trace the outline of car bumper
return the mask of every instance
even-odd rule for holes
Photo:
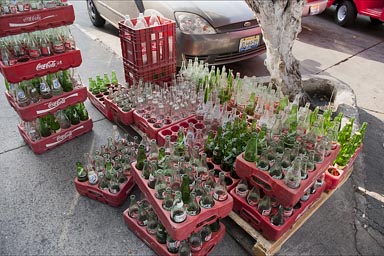
[[[265,45],[263,41],[261,29],[260,27],[255,27],[255,28],[227,33],[206,35],[197,35],[183,34],[178,28],[176,33],[177,47],[177,65],[180,65],[182,59],[193,59],[196,57],[201,60],[210,64],[219,65],[241,61],[264,53],[265,51]],[[242,38],[252,37],[251,36],[259,35],[259,45],[255,48],[247,51],[239,52],[239,45]]]
[[[302,14],[302,16],[306,16],[315,15],[322,13],[327,7],[328,0],[320,0],[316,1],[313,1],[309,3],[307,2],[304,7]]]

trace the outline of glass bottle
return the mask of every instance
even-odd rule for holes
[[[143,170],[144,165],[144,161],[147,160],[148,162],[147,158],[144,145],[142,144],[140,144],[138,148],[137,159],[136,168],[139,170]]]
[[[248,161],[249,162],[255,162],[257,157],[257,145],[258,137],[257,133],[253,133],[251,138],[248,142],[245,149],[244,156],[244,160]]]
[[[63,92],[62,86],[61,85],[58,79],[54,74],[52,77],[52,95],[55,96],[61,95]]]
[[[218,232],[220,229],[220,219],[218,218],[217,217],[216,221],[211,224],[210,225],[211,231],[214,232]]]
[[[284,210],[283,206],[280,205],[277,213],[272,216],[271,216],[270,220],[273,225],[276,226],[281,226],[283,225],[285,221],[284,220]]]
[[[28,33],[27,40],[28,54],[31,59],[36,59],[40,57],[41,55],[41,53],[39,45],[37,41],[36,40],[34,33]]]
[[[257,161],[257,168],[262,171],[268,171],[269,169],[269,162],[267,158],[267,152],[264,151],[261,155]]]
[[[213,155],[213,150],[215,145],[214,142],[214,138],[213,131],[211,130],[209,130],[207,139],[204,144],[204,153],[206,153],[207,157],[212,157]]]
[[[178,253],[179,256],[192,256],[192,253],[188,243],[187,244],[187,240],[182,240],[180,244],[179,250]]]
[[[145,209],[143,204],[140,200],[140,202],[138,202],[138,213],[136,219],[138,225],[142,226],[146,226],[147,224],[148,218],[146,209]]]
[[[241,197],[245,198],[247,196],[248,192],[248,184],[247,179],[244,178],[240,180],[236,186],[235,191],[236,194]]]
[[[201,211],[201,209],[196,199],[196,194],[195,192],[191,192],[190,195],[190,199],[191,197],[189,204],[188,202],[187,210],[187,214],[191,216],[195,216],[199,214]]]
[[[148,218],[146,228],[147,232],[151,235],[155,235],[157,231],[158,221],[157,217],[154,211],[152,210],[148,212]]]
[[[278,155],[275,159],[275,160],[274,164],[270,167],[269,174],[272,178],[277,179],[282,179],[283,177],[282,166],[281,168],[282,158],[279,156]]]
[[[89,119],[88,112],[85,107],[84,103],[82,101],[81,103],[77,103],[75,106],[76,111],[77,111],[81,121],[85,121]]]
[[[116,175],[115,175],[110,179],[109,186],[109,192],[113,194],[116,194],[120,192],[120,185],[117,179]]]
[[[180,191],[176,191],[175,194],[175,199],[174,197],[173,205],[171,211],[171,218],[175,223],[179,223],[184,222],[187,216],[186,212],[186,208],[184,206],[182,198],[182,195]]]
[[[51,56],[53,53],[52,47],[46,34],[45,33],[41,33],[39,39],[40,51],[41,49],[41,55],[46,56]]]
[[[301,161],[299,158],[295,158],[295,159],[291,168],[288,169],[284,181],[287,186],[294,189],[299,187],[300,186],[301,174]]]
[[[210,209],[210,208],[214,207],[215,203],[211,193],[211,188],[208,184],[207,186],[204,186],[204,192],[200,199],[200,203],[199,201],[201,207],[206,209]]]
[[[155,197],[159,199],[164,199],[165,194],[166,192],[167,184],[165,180],[164,176],[161,170],[159,169],[160,170],[156,170],[156,181],[154,189],[155,189]]]
[[[17,91],[17,100],[16,98],[17,103],[20,107],[24,107],[28,106],[31,102],[30,98],[28,97],[27,96],[24,91],[20,86]]]
[[[150,142],[150,150],[148,155],[148,159],[151,160],[156,160],[157,162],[159,155],[159,150],[155,139],[152,139]]]
[[[143,163],[143,167],[141,175],[141,177],[147,180],[148,180],[150,173],[149,168],[150,170],[149,163],[149,162],[146,158]]]
[[[73,107],[69,107],[67,108],[69,113],[70,113],[69,120],[70,118],[71,125],[76,125],[80,123],[80,118],[75,108]]]
[[[162,203],[162,208],[168,211],[171,211],[173,204],[172,189],[169,187],[168,186],[165,190],[165,197],[163,197],[164,199]]]
[[[128,213],[130,217],[136,219],[138,214],[139,207],[137,202],[136,197],[133,193],[131,196],[130,194],[130,202],[128,210]]]
[[[180,245],[180,241],[174,239],[169,235],[171,234],[167,234],[166,243],[166,245],[168,252],[173,253],[177,253],[179,250]]]
[[[189,204],[191,200],[191,193],[189,183],[189,179],[188,175],[185,175],[185,173],[182,177],[181,190],[183,203],[185,204]]]
[[[209,186],[212,190],[214,187],[216,182],[215,179],[215,172],[212,168],[210,171],[209,169],[209,174],[207,179],[205,180],[204,185],[205,188]]]
[[[260,202],[259,201],[258,208],[258,212],[264,216],[269,216],[271,211],[271,200],[269,196],[265,195],[264,196]]]
[[[197,177],[196,180],[196,181],[193,187],[192,192],[196,194],[197,197],[199,197],[203,195],[204,191],[204,190],[201,177]]]
[[[62,70],[57,73],[59,80],[60,83],[62,87],[64,92],[68,92],[73,90],[73,84],[71,80],[70,73],[69,75],[69,70]]]
[[[149,172],[148,183],[148,187],[152,189],[155,189],[155,187],[157,179],[158,174],[157,169],[157,164],[155,160],[151,160],[149,164]],[[160,172],[161,174],[161,169]]]
[[[167,242],[167,232],[165,228],[160,221],[158,223],[156,235],[156,239],[158,243],[162,244],[166,244]]]
[[[58,28],[53,31],[53,41],[52,43],[54,52],[57,53],[61,53],[65,52],[65,46],[62,39],[59,29]]]
[[[213,197],[216,201],[224,201],[228,198],[228,194],[226,185],[225,180],[225,176],[224,172],[220,172],[219,175],[219,182],[214,184]]]
[[[195,168],[196,172],[196,176],[201,178],[204,182],[209,176],[209,171],[207,161],[207,155],[206,153],[202,153],[201,156],[201,165],[196,167]]]
[[[88,179],[87,173],[85,169],[84,170],[83,166],[81,162],[76,162],[77,174],[77,178],[79,182],[86,182]]]
[[[52,94],[51,89],[47,83],[45,77],[41,77],[40,86],[40,94],[43,99],[48,99],[52,97]]]
[[[195,253],[200,251],[202,249],[203,243],[203,241],[200,232],[194,232],[190,235],[189,240],[191,251]]]
[[[255,206],[260,203],[261,198],[260,189],[258,187],[254,186],[253,186],[251,190],[249,192],[246,199],[248,204],[251,206]]]
[[[211,240],[212,236],[212,231],[209,225],[205,225],[200,231],[201,237],[203,242],[207,242]]]
[[[39,118],[39,131],[42,137],[49,137],[51,135],[51,131],[47,121],[46,118],[42,117],[43,118]]]

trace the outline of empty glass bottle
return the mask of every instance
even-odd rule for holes
[[[174,239],[168,234],[167,233],[166,244],[167,250],[171,253],[177,253],[179,249],[180,245],[180,241]]]
[[[148,218],[146,228],[147,232],[151,235],[155,235],[157,231],[158,221],[157,217],[154,211],[152,210],[148,212]]]
[[[201,207],[206,209],[210,209],[210,208],[214,207],[215,203],[211,193],[211,188],[208,184],[208,186],[204,186],[204,192],[200,199],[200,203],[199,201]]]
[[[276,226],[281,226],[283,225],[285,221],[284,220],[284,210],[283,206],[280,205],[277,214],[276,212],[273,216],[272,215],[270,219],[272,224]]]
[[[175,193],[175,197],[173,203],[173,205],[171,211],[171,218],[174,222],[179,223],[184,222],[187,216],[186,209],[184,206],[183,200],[182,199],[182,195],[180,191],[176,191]]]
[[[255,206],[260,203],[261,197],[260,191],[258,187],[254,186],[249,192],[246,199],[248,204],[251,206]]]
[[[289,187],[294,189],[299,187],[300,186],[301,174],[301,160],[298,158],[297,158],[293,161],[293,165],[287,171],[284,182]]]
[[[165,228],[159,220],[157,228],[156,237],[157,242],[159,242],[161,244],[166,244],[167,242],[167,232]]]
[[[131,218],[137,218],[139,208],[136,200],[136,196],[133,194],[131,195],[130,196],[130,202],[128,210],[128,213]]]
[[[146,226],[147,224],[148,219],[147,212],[141,200],[139,203],[138,201],[138,214],[136,218],[137,224],[141,226]]]
[[[159,199],[164,199],[165,193],[166,195],[167,184],[164,177],[162,170],[161,171],[160,169],[156,171],[156,181],[154,189],[155,189],[155,197]]]
[[[76,162],[77,173],[77,177],[79,182],[84,182],[88,180],[87,172],[86,171],[83,167],[82,163],[80,162]]]
[[[224,172],[220,172],[219,175],[219,180],[218,182],[214,184],[213,194],[213,198],[217,201],[224,201],[228,198],[228,194],[225,180],[225,176]]]
[[[195,216],[199,214],[201,211],[201,209],[196,199],[196,194],[195,192],[191,192],[190,195],[190,202],[188,203],[187,210],[187,214],[191,216]]]
[[[190,247],[192,252],[198,252],[202,249],[203,243],[200,232],[194,232],[190,235],[189,240]]]
[[[171,211],[173,204],[172,189],[169,187],[168,186],[165,190],[165,195],[164,199],[162,203],[162,208],[168,211]]]
[[[264,216],[269,216],[271,211],[271,200],[269,196],[265,195],[264,196],[260,202],[259,201],[258,208],[258,212]]]
[[[182,241],[181,241],[178,253],[179,256],[191,256],[192,254],[191,250],[187,241],[188,240],[184,240]]]
[[[277,156],[274,163],[270,168],[269,173],[272,178],[277,179],[281,179],[283,178],[283,174],[281,165],[282,159],[280,156]]]

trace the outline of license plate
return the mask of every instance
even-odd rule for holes
[[[254,36],[243,38],[241,39],[239,45],[239,52],[241,52],[256,48],[259,44],[260,39],[260,35],[256,35]]]
[[[318,5],[314,5],[310,7],[310,15],[314,15],[318,14],[320,10],[320,6]]]

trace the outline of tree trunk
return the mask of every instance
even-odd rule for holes
[[[284,95],[288,95],[291,101],[299,94],[301,102],[305,94],[301,82],[301,74],[299,68],[299,63],[292,54],[292,48],[295,40],[298,34],[301,30],[301,18],[305,0],[244,0],[255,13],[261,27],[263,34],[263,38],[266,45],[266,57],[265,64],[271,76],[271,81],[278,87],[280,87]]]

